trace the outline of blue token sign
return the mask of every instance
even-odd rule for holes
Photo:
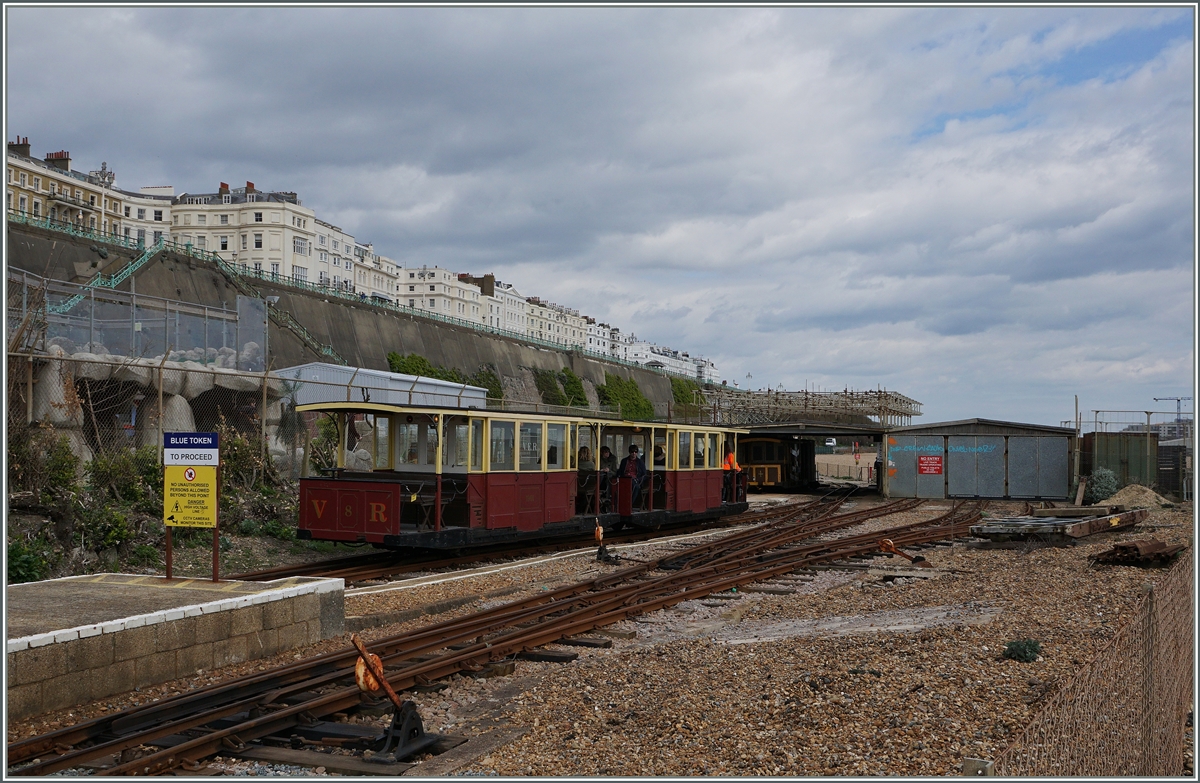
[[[163,465],[168,465],[215,466],[219,464],[218,433],[186,433],[164,433]]]

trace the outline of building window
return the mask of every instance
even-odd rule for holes
[[[163,210],[154,210],[154,215],[153,220],[161,222],[163,219]]]
[[[21,187],[25,187],[27,183],[26,177],[26,173],[19,173],[19,184]]]
[[[307,240],[299,237],[294,237],[294,253],[298,255],[308,255],[308,245]]]
[[[230,204],[232,199],[230,194],[222,194],[222,204]]]
[[[436,309],[436,301],[435,299],[431,299],[430,298],[429,303],[430,308],[432,308]]]
[[[206,249],[206,235],[197,235],[196,240],[196,247],[202,250]]]
[[[49,192],[51,195],[55,195],[57,188],[57,183],[53,182],[49,182]],[[129,213],[128,207],[126,207],[125,216],[128,217]],[[10,180],[11,178],[11,171],[10,173]]]
[[[96,198],[94,195],[90,195],[89,198],[89,206],[95,207],[96,203]]]
[[[247,237],[244,233],[240,236],[241,244],[241,249],[246,251],[247,247]]]
[[[254,233],[254,249],[262,249],[263,245],[263,235],[260,233]]]
[[[41,182],[40,177],[34,177],[32,181],[33,183],[32,187],[36,191],[40,191],[41,187]]]
[[[409,307],[415,307],[415,300],[413,299],[409,299]]]
[[[127,206],[125,206],[124,211],[124,216],[127,218],[131,217],[131,207]],[[53,193],[53,184],[51,187]]]
[[[323,246],[327,245],[327,239],[326,235],[320,235],[319,238],[319,244]]]
[[[307,281],[307,270],[305,267],[293,266],[293,279],[300,281]]]
[[[146,236],[146,232],[145,229],[137,229],[137,240],[139,245],[144,245]]]
[[[32,214],[36,217],[40,216],[41,212],[41,202],[38,200],[34,200],[32,203]]]
[[[221,251],[222,250],[228,250],[228,236],[220,236],[219,241]]]
[[[411,292],[415,292],[415,286],[409,286],[409,291]]]
[[[249,203],[253,203],[257,201],[257,195],[252,193],[247,195],[246,200]]]
[[[340,259],[335,257],[333,261],[335,267],[340,267],[341,265],[341,261]]]
[[[279,265],[276,261],[271,264],[271,273],[273,276],[277,276],[279,272]]]
[[[157,244],[163,236],[163,232],[159,231],[155,231],[153,235],[154,242]]]
[[[229,225],[229,214],[220,214],[219,219],[220,225]]]
[[[409,272],[409,278],[412,279],[415,277],[415,273],[411,272]]]
[[[263,212],[254,212],[254,222],[259,223],[263,222]]]
[[[197,225],[206,225],[207,219],[207,214],[197,214]]]
[[[27,209],[27,198],[23,195],[19,197],[19,210],[21,213],[25,213]]]
[[[137,219],[141,220],[145,220],[146,214],[146,210],[143,208],[138,208],[137,213]]]

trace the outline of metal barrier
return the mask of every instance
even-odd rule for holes
[[[995,759],[994,774],[1006,776],[1076,776],[1099,777],[1128,776],[1159,777],[1179,775],[1183,773],[1185,724],[1192,704],[1194,683],[1193,551],[1189,549],[1138,601],[1130,618],[1106,647],[1055,694],[1027,726],[1023,734]]]
[[[861,482],[872,483],[874,479],[874,467],[872,459],[872,463],[860,465],[847,465],[823,462],[816,462],[816,470],[819,475],[829,478],[847,479]],[[873,454],[868,456],[873,458]]]

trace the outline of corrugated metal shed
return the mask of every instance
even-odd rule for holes
[[[890,497],[1066,499],[1069,490],[1071,442],[1075,432],[1070,428],[982,419],[969,419],[894,428],[887,435],[888,463],[888,493]]]
[[[363,368],[346,367],[327,363],[314,362],[278,370],[276,374],[281,378],[299,383],[294,395],[297,405],[330,402],[367,401],[384,404],[463,408],[486,408],[487,389],[424,377]]]

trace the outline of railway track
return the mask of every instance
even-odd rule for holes
[[[381,657],[390,686],[399,691],[465,671],[638,615],[810,566],[878,552],[879,532],[831,538],[830,534],[870,519],[913,509],[922,501],[897,501],[876,508],[838,514],[840,500],[791,507],[786,513],[725,537],[593,579],[565,586],[511,603],[373,642],[370,650]],[[196,764],[204,758],[341,713],[352,712],[364,704],[364,695],[352,684],[356,651],[351,648],[198,690],[10,744],[8,754],[11,774],[43,775],[108,758],[113,764],[96,772],[102,775],[148,775]],[[981,506],[960,504],[938,518],[887,529],[887,536],[900,548],[963,536],[981,515]],[[137,758],[128,758],[146,747],[158,747]]]
[[[314,563],[279,566],[227,576],[230,581],[267,581],[296,576],[343,578],[347,584],[384,578],[404,573],[462,566],[498,558],[525,557],[574,549],[591,544],[594,539],[590,533],[539,545],[520,544],[492,546],[467,555],[448,557],[427,553],[379,552],[335,558]],[[678,535],[754,523],[781,516],[799,503],[789,503],[761,511],[750,512],[697,524],[687,524],[654,531],[643,531],[607,534],[605,544],[637,543],[666,535]],[[840,495],[836,491],[821,498],[818,502],[834,502]]]

